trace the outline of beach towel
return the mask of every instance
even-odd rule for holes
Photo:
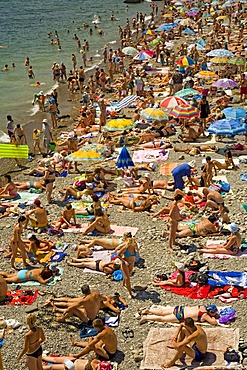
[[[209,285],[218,286],[223,286],[228,285],[240,287],[245,288],[247,287],[247,274],[246,272],[228,271],[208,271],[208,277],[209,275],[208,283]]]
[[[137,233],[138,229],[138,228],[126,226],[111,225],[111,232],[107,234],[101,234],[99,233],[95,235],[106,235],[121,236],[125,233],[127,232],[131,232],[133,236]],[[66,229],[63,230],[65,234],[66,233],[83,233],[88,226],[88,224],[81,224],[79,228],[77,227],[73,227]]]
[[[46,285],[48,286],[52,286],[56,285],[57,282],[61,280],[61,277],[63,273],[64,269],[62,267],[58,266],[57,268],[59,269],[59,273],[58,275],[53,277]],[[37,286],[44,285],[36,281],[26,281],[28,282],[14,283],[11,284],[18,284],[18,286]]]
[[[52,260],[52,258],[55,254],[56,253],[52,251],[48,252],[43,252],[39,251],[41,252],[37,252],[37,254],[35,258],[39,263],[43,264],[48,262]],[[17,263],[21,263],[22,262],[22,258],[19,256],[18,255],[15,259],[16,264]],[[27,262],[30,263],[35,259],[33,258],[27,254]]]
[[[241,248],[238,254],[231,255],[225,254],[207,253],[203,253],[203,257],[205,258],[220,259],[227,259],[239,257],[247,257],[247,248],[244,247],[242,251]],[[220,244],[224,244],[225,241],[223,240],[207,240],[206,246],[208,247],[208,246]]]
[[[8,291],[5,300],[0,302],[0,305],[10,305],[12,306],[17,305],[15,306],[24,305],[32,305],[36,299],[38,295],[38,290],[16,290],[12,291]]]
[[[97,260],[101,260],[105,262],[110,262],[111,260],[111,256],[109,252],[109,251],[103,249],[103,250],[94,251],[92,255],[93,258]],[[83,272],[87,273],[91,273],[105,275],[103,272],[92,270],[84,267]]]
[[[160,168],[160,174],[165,176],[169,176],[171,175],[171,171],[176,167],[180,165],[182,163],[176,162],[169,162],[162,164]]]
[[[183,364],[179,359],[176,363],[180,367],[194,369],[203,369],[202,365],[208,370],[214,369],[221,370],[226,369],[224,358],[224,354],[226,347],[230,345],[233,349],[238,350],[239,336],[239,329],[217,327],[213,328],[205,328],[206,333],[208,340],[208,348],[206,356],[201,363],[198,362],[186,356]],[[172,359],[175,353],[175,350],[168,348],[167,345],[171,344],[172,339],[174,336],[174,328],[154,327],[149,330],[148,335],[143,344],[143,359],[140,366],[140,369],[144,370],[158,370],[162,369],[161,365]],[[178,369],[178,366],[174,366],[169,369]]]
[[[80,338],[94,337],[95,336],[98,334],[98,331],[91,326],[86,325],[82,325],[84,326],[80,329]]]
[[[23,204],[25,203],[29,205],[33,204],[34,200],[38,198],[39,196],[40,195],[36,193],[22,192],[18,192],[18,196],[15,199],[1,200],[1,202],[7,202],[5,203],[11,202],[11,204]]]
[[[168,150],[160,149],[158,150],[157,148],[156,150],[152,149],[145,149],[143,150],[134,151],[134,153],[132,157],[133,162],[136,163],[141,163],[146,162],[144,163],[155,162],[160,162],[168,160],[169,152]]]

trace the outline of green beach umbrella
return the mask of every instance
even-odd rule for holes
[[[138,50],[133,47],[129,46],[124,48],[123,47],[122,51],[125,55],[134,56],[138,53]]]
[[[228,64],[230,64],[240,66],[244,66],[246,64],[246,60],[245,58],[240,56],[235,56],[237,57],[234,57],[230,59],[229,58]]]
[[[163,38],[161,37],[157,37],[157,38],[153,40],[149,43],[149,47],[153,48],[154,47],[159,44],[159,43],[163,41]]]
[[[180,97],[183,98],[190,95],[196,95],[200,93],[196,90],[192,88],[186,88],[188,89],[184,89],[179,91],[174,94],[174,96]]]

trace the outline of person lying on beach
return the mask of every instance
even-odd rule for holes
[[[124,238],[123,237],[121,238],[105,238],[87,239],[83,239],[79,242],[86,245],[80,245],[77,247],[78,255],[77,253],[77,258],[81,257],[80,256],[80,252],[83,251],[83,253],[86,247],[88,251],[92,248],[96,246],[101,246],[103,249],[108,250],[113,250],[119,246],[123,243]]]
[[[54,228],[61,229],[65,229],[69,228],[74,225],[73,224],[71,221],[71,218],[73,221],[75,226],[76,224],[76,220],[75,211],[71,204],[69,203],[67,204],[66,204],[65,208],[62,213],[62,217],[57,221],[52,222],[51,224]]]
[[[170,142],[166,142],[162,140],[158,141],[147,142],[139,145],[137,145],[141,148],[161,149],[165,149],[172,148],[172,144]]]
[[[122,269],[121,268],[121,263],[118,259],[109,262],[105,262],[102,260],[97,260],[93,258],[79,258],[81,259],[72,258],[71,261],[67,261],[67,265],[82,268],[87,268],[98,272],[102,272],[107,275],[112,275],[114,271]]]
[[[91,292],[89,285],[83,285],[81,288],[84,297],[68,298],[69,297],[52,298],[45,302],[46,305],[53,305],[53,313],[59,312],[63,315],[55,317],[55,321],[61,322],[65,322],[68,317],[74,316],[78,317],[82,322],[86,323],[90,320],[94,320],[97,316],[101,307],[105,307],[104,301],[105,302],[107,301],[107,297],[102,295],[97,292]]]
[[[62,201],[64,201],[69,197],[71,196],[76,199],[80,199],[84,196],[91,195],[96,192],[105,192],[105,189],[102,187],[97,187],[95,183],[89,182],[85,183],[86,187],[87,188],[81,191],[77,189],[72,186],[69,186],[64,192],[64,190],[59,192],[62,194],[63,194]]]
[[[146,192],[147,191],[150,195],[151,193],[152,186],[149,172],[144,174],[144,179],[139,180],[139,184],[140,184],[138,187],[130,188],[127,189],[122,192],[123,195],[127,193],[138,193],[142,194]]]
[[[179,262],[176,262],[174,263],[175,271],[177,274],[176,278],[174,279],[161,280],[160,278],[157,278],[153,280],[153,285],[156,286],[160,286],[167,285],[171,286],[180,287],[184,285],[185,281],[184,264],[183,264]]]
[[[204,236],[216,234],[217,236],[219,233],[219,225],[215,225],[218,219],[215,215],[212,215],[205,219],[204,219],[198,223],[196,223],[192,222],[186,225],[178,225],[177,234],[176,232],[176,237],[181,238],[191,236]]]
[[[47,356],[43,354],[41,359],[50,365],[42,365],[42,370],[98,370],[98,366],[100,362],[99,360],[95,359],[89,362],[87,359],[76,359],[72,356],[56,356],[58,357],[51,356]]]
[[[118,341],[115,332],[104,324],[101,319],[95,319],[93,322],[93,326],[99,333],[92,339],[88,341],[80,342],[75,341],[73,337],[70,337],[71,343],[74,346],[83,348],[84,349],[77,354],[68,354],[73,357],[79,358],[93,351],[98,359],[102,361],[105,360],[113,360],[117,351]]]
[[[40,176],[44,176],[46,168],[44,164],[45,164],[44,161],[41,161],[38,163],[38,167],[35,168],[31,170],[23,172],[24,175],[32,175],[34,176],[38,175]]]
[[[10,174],[9,176],[8,174],[4,176],[4,179],[6,183],[6,186],[2,189],[0,191],[0,199],[7,199],[5,200],[15,199],[18,195],[16,186],[12,180]]]
[[[7,285],[7,283],[4,278],[0,275],[0,302],[4,301],[6,297],[8,288]]]
[[[242,237],[240,233],[239,234],[239,229],[237,225],[234,223],[229,223],[228,228],[231,233],[227,240],[222,244],[222,243],[210,245],[205,247],[205,248],[198,249],[199,254],[200,253],[221,254],[235,255],[238,254],[241,247]]]
[[[33,204],[34,205],[34,209],[31,210],[26,212],[26,219],[25,228],[27,228],[29,222],[30,222],[32,227],[42,229],[47,227],[48,223],[47,212],[45,208],[41,206],[41,201],[38,199],[36,199]]]
[[[26,182],[15,182],[15,185],[18,190],[27,190],[32,188],[45,190],[46,189],[44,185],[46,183],[42,180],[40,181],[36,181],[30,180]]]
[[[195,321],[201,323],[206,322],[213,325],[218,325],[217,316],[218,318],[218,308],[213,304],[208,306],[200,305],[190,307],[181,305],[180,306],[170,307],[158,306],[153,308],[140,310],[139,313],[141,316],[139,323],[142,324],[149,321],[155,322],[176,323],[182,323],[187,317],[191,317]]]
[[[227,150],[225,153],[225,161],[226,162],[222,163],[216,160],[212,160],[213,164],[220,170],[225,169],[229,169],[231,167],[235,170],[239,169],[238,168],[234,163],[232,156],[232,154],[231,150]]]
[[[150,211],[153,204],[157,204],[158,202],[158,197],[155,195],[146,196],[132,197],[128,197],[124,196],[122,197],[118,197],[110,194],[109,198],[109,202],[113,204],[121,205],[135,212]]]
[[[20,208],[19,210],[18,205],[14,205],[12,206],[5,203],[0,203],[0,219],[8,217],[11,214],[15,215],[19,215],[20,211]]]
[[[111,230],[110,222],[109,218],[107,214],[107,210],[103,212],[101,208],[95,210],[95,219],[86,229],[82,234],[82,235],[86,235],[90,233],[91,232],[97,232],[102,234],[106,234],[110,232]]]
[[[188,124],[185,124],[184,129],[188,131],[186,132],[184,132],[177,137],[182,140],[184,142],[192,142],[199,138],[202,132],[198,128],[198,131],[197,131],[192,127]]]
[[[139,140],[137,144],[138,145],[145,143],[152,142],[155,140],[155,135],[150,130],[146,130],[146,132],[142,133],[140,136]]]
[[[184,320],[184,323],[181,323],[176,331],[175,335],[172,341],[171,345],[167,346],[169,348],[175,349],[176,353],[172,360],[168,362],[161,366],[163,370],[163,368],[169,368],[175,366],[176,361],[180,359],[185,353],[194,360],[200,362],[204,359],[207,351],[207,337],[205,332],[200,325],[195,325],[194,321],[190,316]]]
[[[201,146],[196,146],[182,147],[178,147],[174,146],[173,148],[175,152],[182,152],[187,154],[191,154],[194,155],[199,154],[202,152],[218,152],[219,148],[217,146],[213,145],[199,145]]]
[[[50,264],[50,265],[44,268],[36,268],[29,270],[26,269],[18,271],[11,274],[6,272],[1,272],[0,270],[0,275],[4,278],[7,283],[23,283],[29,281],[34,281],[38,282],[42,284],[45,284],[51,280],[54,276],[58,275],[59,271],[57,268],[56,264]]]

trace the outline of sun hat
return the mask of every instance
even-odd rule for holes
[[[43,122],[44,123],[48,123],[48,120],[47,119],[43,119],[42,123]]]
[[[235,233],[239,230],[238,226],[234,223],[232,223],[228,225],[228,228],[230,232]]]
[[[67,370],[74,370],[75,368],[75,366],[73,362],[69,359],[65,359],[64,361],[64,365]]]
[[[188,164],[191,168],[195,168],[196,164],[195,160],[191,160],[193,161],[188,162]]]
[[[174,265],[178,270],[183,271],[184,271],[184,264],[179,262],[175,262]]]

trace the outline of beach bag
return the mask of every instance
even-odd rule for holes
[[[221,187],[221,191],[224,192],[229,192],[230,190],[230,184],[222,181],[220,179],[219,183]]]
[[[123,274],[121,270],[115,270],[112,275],[113,276],[113,280],[118,281],[124,280],[123,279]]]
[[[234,320],[235,318],[235,316],[236,310],[231,307],[227,307],[223,309],[221,309],[219,315],[220,313],[219,323],[222,324],[227,324],[229,322]]]
[[[240,361],[240,356],[238,352],[233,349],[229,349],[229,348],[225,351],[224,356],[224,360],[228,362],[235,362],[239,363]]]
[[[112,370],[112,366],[110,362],[106,361],[101,361],[99,365],[99,369],[102,370]]]
[[[197,283],[201,285],[203,285],[207,284],[208,280],[208,275],[206,273],[202,273],[198,272],[199,273],[192,273],[189,277],[189,281],[192,282]]]

